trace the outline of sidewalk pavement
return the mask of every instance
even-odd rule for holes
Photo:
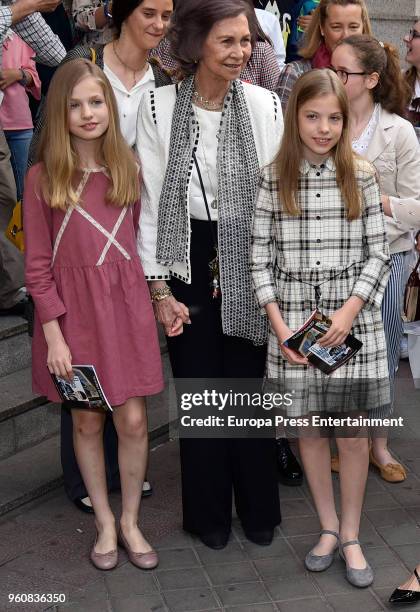
[[[245,612],[321,612],[325,611],[354,612],[362,609],[366,612],[392,609],[386,601],[393,589],[404,580],[420,560],[420,390],[415,390],[406,365],[401,363],[396,416],[404,416],[405,428],[392,431],[392,451],[407,467],[410,475],[403,484],[387,484],[370,468],[360,536],[367,557],[375,572],[373,587],[362,590],[353,587],[345,580],[343,563],[337,556],[332,567],[326,572],[314,575],[304,570],[303,558],[317,540],[319,525],[307,487],[280,487],[283,520],[270,547],[260,547],[247,541],[236,518],[228,546],[223,551],[213,551],[182,531],[178,446],[175,441],[168,442],[153,450],[148,473],[154,487],[153,497],[142,501],[141,525],[147,537],[159,551],[160,565],[155,571],[146,572],[134,568],[121,550],[119,566],[111,572],[99,572],[89,562],[87,556],[94,537],[93,518],[76,510],[60,489],[6,516],[0,523],[0,610],[19,612],[49,610],[56,612],[188,612],[210,610]],[[30,594],[65,594],[65,602],[58,605],[50,603],[9,604],[9,594]],[[119,494],[112,494],[112,506],[119,515]],[[334,474],[334,488],[338,490],[338,477]],[[419,604],[408,609],[420,610]],[[254,492],[258,496],[258,481]]]

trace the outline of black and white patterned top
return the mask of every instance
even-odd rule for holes
[[[0,67],[2,62],[2,43],[9,27],[16,32],[36,53],[36,61],[49,66],[57,66],[65,57],[66,51],[58,36],[56,36],[44,20],[39,12],[32,13],[15,24],[12,24],[12,14],[10,5],[13,4],[12,0],[2,0],[0,8]]]
[[[262,173],[252,232],[251,267],[257,299],[261,308],[271,302],[277,302],[285,322],[292,331],[300,328],[316,307],[314,286],[320,286],[321,297],[317,308],[329,317],[343,305],[350,296],[357,296],[365,302],[365,306],[354,321],[353,334],[363,342],[363,347],[357,355],[330,376],[355,382],[369,380],[369,398],[358,409],[370,409],[384,406],[389,398],[387,357],[380,307],[390,270],[390,258],[379,192],[373,169],[366,161],[358,164],[357,178],[362,198],[362,213],[359,219],[348,222],[340,190],[337,185],[334,161],[330,158],[320,166],[310,165],[306,160],[302,162],[299,182],[298,201],[301,211],[301,216],[292,216],[283,211],[279,200],[276,171],[272,166]],[[306,383],[323,375],[312,367],[290,365],[282,355],[276,335],[270,329],[267,366],[267,377],[273,380],[303,382],[304,402],[294,402],[291,412],[298,415],[308,413]]]

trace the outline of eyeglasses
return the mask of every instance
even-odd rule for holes
[[[362,72],[349,72],[345,70],[339,69],[335,69],[334,67],[330,66],[329,65],[329,69],[336,73],[344,85],[347,83],[349,75],[350,76],[357,75],[361,76],[365,76],[369,74],[370,73]]]
[[[414,29],[410,29],[408,35],[407,34],[408,41],[412,41],[415,38],[420,38],[420,32]]]

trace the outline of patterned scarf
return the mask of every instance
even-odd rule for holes
[[[267,321],[261,314],[254,295],[250,271],[250,258],[251,226],[259,174],[258,158],[247,104],[242,82],[235,80],[225,98],[220,129],[217,165],[218,171],[218,235],[222,300],[222,321],[224,334],[246,338],[257,344],[265,344],[267,336]],[[199,142],[199,126],[192,107],[192,97],[194,89],[194,77],[190,76],[180,84],[172,121],[169,157],[159,204],[156,258],[160,264],[169,265],[175,262],[189,262],[187,235],[189,228],[186,199],[193,169],[193,154]]]

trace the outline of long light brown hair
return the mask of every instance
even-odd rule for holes
[[[300,168],[303,156],[302,149],[302,143],[299,132],[298,113],[303,104],[312,99],[325,95],[332,94],[336,96],[343,118],[343,127],[341,137],[331,153],[336,166],[336,179],[345,203],[348,219],[353,220],[359,217],[361,212],[361,199],[356,177],[356,158],[352,150],[349,129],[349,108],[347,96],[343,85],[339,78],[329,69],[316,69],[303,74],[297,81],[292,91],[286,111],[284,133],[280,150],[274,162],[278,184],[279,200],[281,205],[290,215],[299,216],[300,212],[297,199],[299,184]]]
[[[101,151],[104,164],[110,176],[111,184],[106,197],[107,203],[120,207],[127,206],[138,200],[140,191],[138,171],[133,153],[122,136],[119,125],[117,105],[111,85],[101,69],[87,59],[75,59],[64,64],[57,70],[51,82],[47,98],[46,111],[46,121],[41,136],[37,152],[37,161],[42,162],[42,169],[40,177],[40,188],[45,201],[53,208],[65,210],[70,206],[77,204],[74,181],[76,172],[79,168],[79,161],[69,130],[69,103],[73,89],[83,78],[92,77],[101,85],[109,114],[109,126],[102,138]]]
[[[372,35],[372,30],[368,12],[366,5],[365,0],[320,0],[320,3],[313,13],[311,21],[305,33],[304,42],[302,47],[299,51],[299,55],[305,59],[312,59],[323,41],[321,31],[321,27],[323,27],[328,16],[328,8],[332,5],[344,6],[353,5],[361,6],[361,13],[364,34]]]

